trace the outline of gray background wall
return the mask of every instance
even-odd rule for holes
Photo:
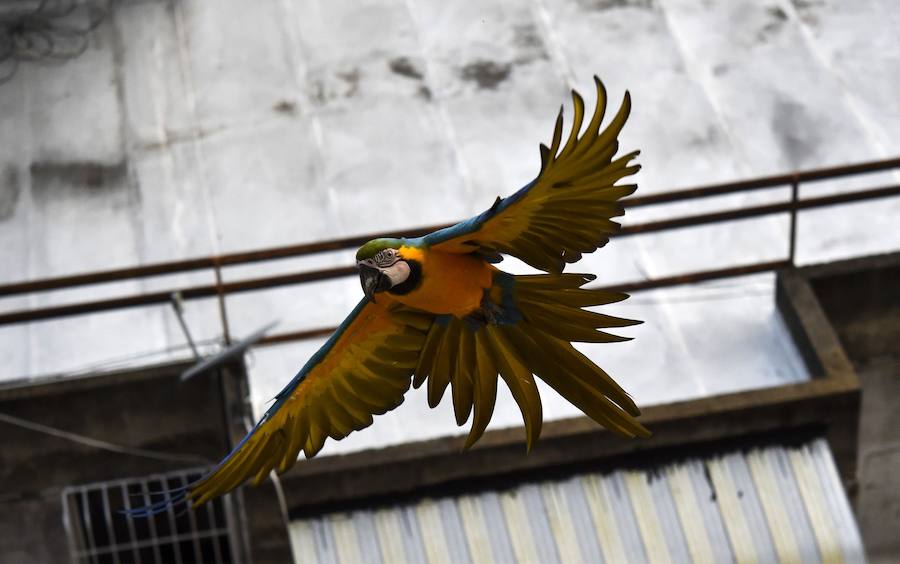
[[[0,94],[0,281],[13,281],[454,221],[477,212],[532,179],[539,165],[537,143],[548,141],[557,109],[575,86],[592,105],[591,75],[603,78],[615,102],[629,89],[635,104],[621,147],[643,149],[638,179],[643,193],[772,173],[886,157],[900,154],[900,46],[895,37],[900,17],[891,0],[825,0],[705,2],[692,0],[444,1],[259,1],[134,0],[117,3],[80,58],[56,64],[24,64]],[[702,286],[641,294],[608,311],[648,321],[628,332],[633,342],[584,348],[644,404],[787,382],[807,377],[774,311],[771,276],[759,276]],[[184,343],[171,311],[162,306],[0,328],[0,378],[35,377],[182,355],[164,350]],[[577,267],[613,282],[782,257],[786,251],[787,218],[769,218],[616,241]],[[228,304],[235,334],[245,334],[276,317],[286,331],[337,324],[360,297],[357,280],[344,279],[233,297]],[[799,260],[809,262],[899,248],[896,199],[804,214],[800,223]],[[415,392],[398,412],[378,419],[372,429],[326,446],[326,454],[457,432],[446,404],[433,413]],[[322,341],[259,349],[250,358],[251,385],[257,407],[273,396]],[[211,282],[207,275],[183,275],[1,301],[5,309],[36,307],[89,297]],[[785,197],[786,189],[628,214],[628,222]],[[300,268],[348,264],[348,252],[228,271],[228,279]],[[189,303],[187,318],[200,339],[220,334],[215,303]],[[509,397],[501,396],[493,425],[518,425],[519,414]],[[572,408],[544,389],[546,418],[574,415]],[[816,184],[803,193],[825,193],[841,186]],[[895,180],[880,174],[871,184]]]

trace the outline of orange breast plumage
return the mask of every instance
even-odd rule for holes
[[[486,288],[491,287],[493,275],[496,269],[486,261],[476,256],[442,252],[405,246],[400,248],[401,256],[407,259],[416,261],[420,264],[422,280],[419,286],[405,295],[390,295],[390,298],[410,307],[437,314],[451,314],[461,318],[471,313],[479,308]]]

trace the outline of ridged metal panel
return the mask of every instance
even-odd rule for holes
[[[296,562],[304,564],[397,563],[469,563],[498,562],[572,563],[790,562],[855,563],[864,561],[859,534],[826,442],[818,439],[800,447],[770,447],[681,462],[658,468],[584,474],[561,480],[522,484],[510,489],[436,499],[426,499],[408,505],[325,515],[293,522],[290,526]]]

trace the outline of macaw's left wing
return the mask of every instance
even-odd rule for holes
[[[627,91],[619,111],[603,131],[599,130],[606,108],[606,92],[599,79],[594,77],[597,90],[597,104],[591,120],[583,134],[579,135],[584,115],[584,102],[579,94],[573,90],[574,117],[572,129],[561,151],[562,131],[562,108],[558,116],[550,148],[540,145],[542,163],[540,172],[536,179],[511,196],[497,200],[491,208],[476,217],[425,236],[424,241],[434,249],[456,253],[477,253],[498,260],[501,253],[514,256],[534,267],[547,272],[560,273],[566,264],[578,261],[584,253],[589,253],[606,244],[609,238],[620,226],[610,219],[620,215],[625,211],[617,200],[634,192],[636,184],[616,186],[617,181],[638,171],[640,166],[629,163],[639,152],[631,152],[613,161],[618,148],[617,138],[629,115],[631,104]]]
[[[408,388],[424,342],[433,320],[432,314],[409,309],[388,300],[373,302],[365,297],[326,343],[275,398],[274,402],[254,428],[217,466],[200,479],[151,506],[130,511],[131,516],[144,516],[164,510],[171,504],[188,503],[194,507],[230,491],[250,478],[257,485],[275,468],[280,474],[293,466],[302,450],[309,459],[319,452],[328,436],[337,440],[372,424],[374,414],[382,414],[400,405]]]

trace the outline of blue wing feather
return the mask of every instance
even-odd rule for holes
[[[511,205],[525,196],[535,184],[536,179],[523,187],[513,194],[505,198],[498,198],[491,207],[480,214],[451,226],[426,235],[420,239],[426,246],[433,246],[464,235],[475,233],[489,220],[502,212]]]

